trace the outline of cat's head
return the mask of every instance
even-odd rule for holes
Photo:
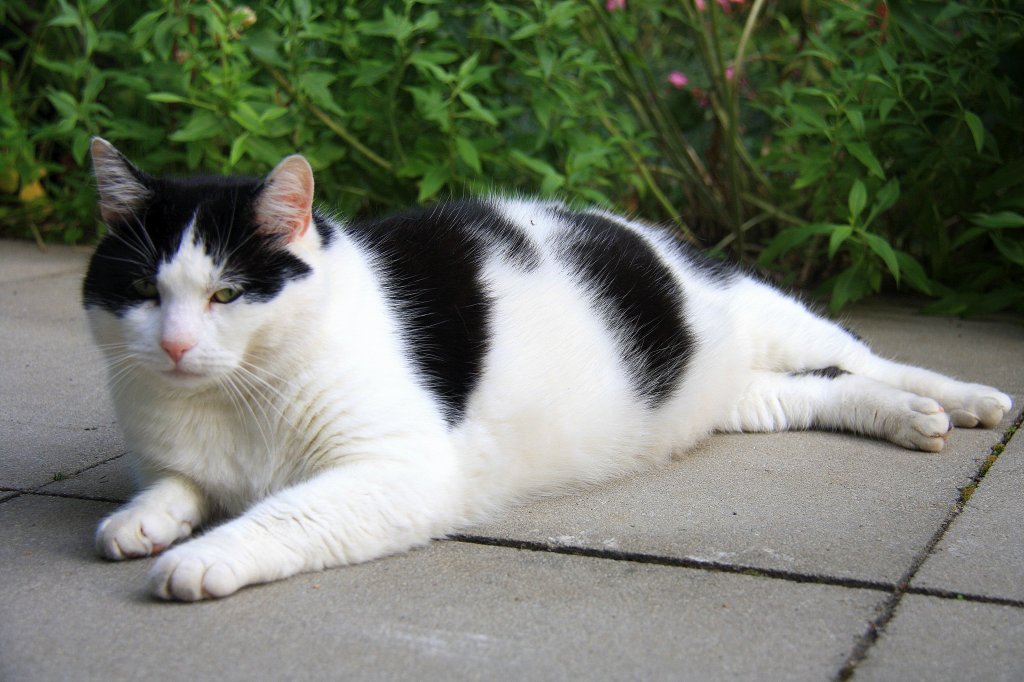
[[[185,179],[154,178],[142,172],[106,141],[95,137],[90,148],[98,190],[100,213],[109,230],[91,258],[82,293],[96,340],[109,359],[113,374],[143,371],[179,388],[206,386],[247,365],[246,358],[287,297],[288,290],[312,275],[312,266],[302,255],[314,253],[321,241],[312,226],[313,175],[307,160],[297,155],[284,159],[266,178],[208,177]]]

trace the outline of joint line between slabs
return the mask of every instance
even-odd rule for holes
[[[887,582],[802,573],[740,564],[734,564],[689,558],[670,557],[626,551],[549,544],[540,542],[471,535],[456,534],[448,536],[448,540],[465,543],[601,559],[694,569],[706,571],[775,579],[791,582],[832,586],[888,592],[893,592],[897,585]]]
[[[938,590],[932,591],[925,588],[911,588],[911,583],[953,523],[962,513],[969,500],[963,498],[963,489],[957,489],[958,496],[950,510],[936,531],[896,585],[893,592],[886,601],[879,615],[869,623],[867,630],[862,635],[834,679],[838,682],[844,682],[853,676],[857,667],[877,641],[895,615],[896,610],[905,595],[909,593],[937,597],[968,599],[967,595],[959,595]],[[980,465],[972,481],[975,486],[980,483],[1024,422],[1024,409],[1023,407],[1003,434],[998,443],[993,444],[988,455]],[[988,603],[991,598],[978,597],[970,600]],[[1016,600],[1007,600],[1012,605],[1017,605]]]

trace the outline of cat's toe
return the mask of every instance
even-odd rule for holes
[[[243,585],[236,570],[229,561],[214,554],[209,556],[186,545],[175,549],[158,559],[150,571],[149,578],[150,591],[156,597],[166,600],[197,601],[205,599],[226,597],[238,591]]]

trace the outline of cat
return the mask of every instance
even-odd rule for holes
[[[768,432],[815,428],[850,431],[937,453],[954,425],[993,427],[1012,406],[1001,391],[879,358],[854,335],[759,280],[692,250],[668,232],[597,209],[577,211],[557,202],[512,198],[466,199],[377,219],[342,221],[314,208],[314,177],[305,157],[289,155],[264,180],[232,177],[156,178],[143,173],[107,142],[97,137],[90,144],[101,214],[108,230],[94,252],[84,280],[83,299],[91,331],[107,362],[112,401],[143,488],[132,500],[99,523],[97,552],[112,560],[158,555],[148,576],[155,597],[189,601],[227,596],[245,586],[402,552],[493,516],[518,501],[610,480],[663,462],[716,431]],[[212,528],[182,543],[202,525]]]

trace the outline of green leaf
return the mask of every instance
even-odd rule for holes
[[[825,119],[816,111],[810,107],[798,104],[793,104],[789,107],[797,119],[814,129],[825,134],[830,137],[828,132],[830,127]]]
[[[234,110],[230,113],[230,117],[248,131],[259,134],[263,132],[263,125],[259,115],[251,105],[246,102],[242,101],[236,104]]]
[[[880,236],[869,232],[863,233],[866,242],[873,252],[881,258],[895,279],[897,284],[899,284],[900,278],[900,269],[899,262],[893,249],[886,239]]]
[[[59,3],[61,8],[60,12],[47,23],[47,26],[61,27],[80,26],[80,19],[77,11],[63,1]]]
[[[1018,213],[1011,211],[1002,211],[997,213],[977,213],[970,216],[970,219],[973,224],[990,229],[1003,229],[1024,227],[1024,216]]]
[[[980,153],[982,151],[984,143],[984,127],[982,121],[977,115],[970,111],[964,110],[964,120],[968,127],[974,140],[976,151]]]
[[[791,186],[792,189],[801,189],[813,185],[820,179],[826,175],[828,169],[826,165],[822,163],[815,163],[812,161],[801,168],[800,174]]]
[[[799,246],[815,235],[830,233],[839,226],[834,224],[810,224],[785,229],[778,233],[761,253],[758,259],[758,264],[764,266],[771,264],[779,256]]]
[[[228,163],[230,167],[234,167],[238,162],[240,160],[246,149],[246,143],[249,137],[249,133],[246,132],[237,137],[233,142],[230,149],[229,159]]]
[[[420,182],[420,190],[418,196],[417,201],[422,202],[434,196],[445,184],[449,180],[448,169],[444,166],[435,166],[424,175]]]
[[[541,30],[541,25],[533,23],[535,24],[527,24],[521,27],[510,36],[510,40],[515,41],[523,40],[523,39],[531,37],[536,34]]]
[[[876,193],[875,210],[878,213],[884,212],[893,206],[900,196],[900,186],[898,178],[894,178],[888,182]]]
[[[146,95],[146,99],[152,101],[162,103],[187,103],[188,99],[180,95],[168,92],[157,92]]]
[[[899,100],[895,98],[884,98],[879,103],[879,118],[881,122],[885,123],[891,110],[899,103]]]
[[[934,292],[930,281],[919,262],[912,255],[900,250],[895,250],[896,256],[899,263],[900,271],[905,282],[909,283],[912,287],[923,293],[930,295]]]
[[[844,145],[849,153],[861,162],[871,174],[881,179],[885,179],[885,175],[880,163],[871,150],[868,144],[861,142],[848,142]]]
[[[541,175],[557,175],[558,173],[552,166],[543,160],[531,157],[518,150],[513,150],[509,153],[511,157],[527,168]]]
[[[1005,258],[1015,264],[1024,267],[1024,242],[1009,239],[1001,233],[991,233],[991,238],[996,247]]]
[[[847,118],[856,132],[861,135],[864,133],[865,127],[864,117],[860,110],[854,109],[847,109],[845,113]]]
[[[848,203],[851,219],[854,223],[861,214],[867,203],[867,192],[862,180],[856,179],[852,186],[848,196]]]
[[[344,116],[344,112],[335,99],[328,87],[338,78],[335,74],[322,71],[306,71],[299,79],[300,88],[305,92],[313,103],[340,116]]]
[[[541,183],[540,190],[541,194],[545,196],[550,196],[560,189],[565,185],[565,177],[558,173],[545,176]]]
[[[862,266],[858,263],[849,267],[840,274],[835,280],[832,287],[830,306],[833,313],[837,312],[841,309],[849,302],[857,297],[858,290],[863,288],[863,284],[858,281]]]
[[[482,172],[481,164],[479,154],[476,148],[471,141],[461,136],[456,136],[455,141],[456,148],[460,157],[468,166],[478,173]]]
[[[853,233],[853,227],[848,225],[839,225],[831,232],[829,241],[828,252],[829,259],[832,260],[840,247]]]
[[[184,126],[170,135],[168,139],[177,142],[192,142],[212,138],[222,132],[222,120],[210,112],[202,111],[194,114]]]
[[[459,98],[474,115],[473,117],[488,123],[493,126],[496,126],[498,122],[496,118],[491,112],[484,108],[482,104],[477,97],[467,92],[459,92]]]
[[[77,121],[78,115],[78,104],[72,95],[65,91],[53,91],[46,96],[62,119],[68,119]]]
[[[866,227],[872,223],[876,217],[891,208],[899,198],[900,194],[900,186],[897,178],[893,178],[882,187],[876,194],[876,198],[867,218],[863,221],[863,227]]]

